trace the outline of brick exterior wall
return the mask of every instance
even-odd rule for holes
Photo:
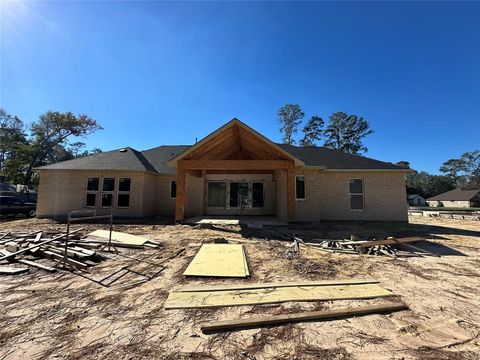
[[[400,172],[378,171],[357,171],[353,172],[312,170],[297,170],[296,175],[305,175],[306,187],[306,200],[296,202],[296,221],[347,220],[392,221],[408,221],[404,175]],[[110,209],[101,209],[97,198],[97,213],[112,213],[117,217],[175,216],[175,199],[170,199],[170,182],[176,179],[175,175],[160,175],[144,172],[100,171],[43,170],[40,174],[40,182],[38,194],[37,217],[65,217],[70,210],[88,209],[84,207],[87,177],[128,177],[132,179],[129,208],[116,208],[116,191],[114,195],[114,206]],[[186,174],[186,217],[203,214],[204,179]],[[277,217],[283,221],[287,220],[286,174],[284,170],[275,171],[275,205]],[[348,182],[350,178],[362,178],[364,182],[365,211],[351,211],[349,205],[349,193]]]

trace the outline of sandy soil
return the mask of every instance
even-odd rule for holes
[[[341,238],[352,234],[368,237],[423,235],[430,241],[418,245],[440,256],[393,259],[389,257],[327,253],[304,247],[300,255],[288,260],[285,255],[288,243],[272,240],[245,244],[251,278],[243,280],[201,279],[184,279],[182,272],[196,253],[199,243],[220,237],[262,239],[267,234],[263,231],[237,227],[205,228],[166,224],[116,225],[114,230],[143,235],[161,242],[161,248],[148,250],[121,249],[121,254],[108,254],[110,259],[92,268],[89,276],[96,279],[129,265],[144,273],[153,274],[165,267],[158,277],[141,285],[128,288],[105,288],[86,278],[64,271],[51,274],[33,268],[26,274],[0,277],[0,359],[298,359],[480,359],[480,223],[457,220],[412,218],[409,225],[341,222],[323,223],[317,226],[295,226],[288,229],[306,240],[318,238]],[[202,334],[198,327],[201,322],[214,319],[230,319],[317,309],[328,309],[388,301],[381,300],[342,301],[235,307],[203,310],[164,310],[163,306],[169,291],[187,284],[309,280],[318,279],[345,279],[375,277],[409,306],[410,310],[384,315],[375,315],[332,321],[303,323],[209,335]],[[41,229],[64,229],[64,225],[45,220],[26,219],[0,223],[0,231],[27,231]],[[128,277],[121,282],[129,284],[137,279]],[[88,230],[106,227],[90,224]]]

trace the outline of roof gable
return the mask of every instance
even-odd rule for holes
[[[248,126],[239,120],[235,118],[226,124],[204,138],[197,143],[171,159],[166,164],[170,166],[176,166],[177,161],[184,159],[195,160],[273,160],[293,160],[296,165],[300,166],[304,165],[303,161],[299,159],[289,152],[285,150]]]

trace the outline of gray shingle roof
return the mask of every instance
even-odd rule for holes
[[[190,145],[165,145],[142,151],[142,153],[149,162],[151,163],[158,173],[167,174],[176,174],[176,169],[166,165],[166,162],[170,159],[184,151],[190,147]]]
[[[144,156],[141,152],[129,147],[124,148],[77,158],[48,165],[37,168],[39,170],[53,170],[57,169],[66,170],[130,170],[151,171],[155,172],[155,169]]]
[[[427,201],[469,201],[475,197],[476,195],[480,193],[480,189],[467,190],[465,189],[458,188],[453,190],[452,190],[435,196],[427,199]]]
[[[39,170],[49,169],[76,170],[138,170],[151,171],[163,174],[175,174],[177,170],[166,165],[167,161],[189,148],[191,145],[165,145],[146,150],[141,152],[129,147],[125,148],[127,152],[120,152],[120,149],[79,158],[40,167]],[[323,166],[328,169],[345,170],[351,169],[356,170],[405,170],[405,169],[391,163],[384,162],[323,147],[300,147],[283,144],[277,144],[284,150],[303,161],[308,166]]]
[[[328,169],[345,170],[349,169],[368,170],[406,170],[403,168],[391,163],[380,161],[362,156],[345,153],[341,151],[323,147],[300,147],[284,144],[277,144],[282,148],[303,161],[308,166],[324,166]]]

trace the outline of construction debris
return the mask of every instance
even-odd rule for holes
[[[72,231],[67,226],[67,232],[38,231],[27,233],[13,233],[9,232],[0,236],[0,261],[22,264],[28,266],[27,268],[21,268],[6,266],[0,266],[0,274],[18,274],[28,271],[29,266],[50,272],[54,272],[61,267],[74,271],[86,272],[93,265],[109,257],[97,252],[102,245],[108,244],[108,241],[92,239],[83,239],[80,233],[84,228],[80,228]],[[142,248],[159,247],[159,243],[132,235],[118,232],[112,232],[112,240],[111,245]],[[109,235],[109,231],[99,230],[94,234],[99,238]],[[124,266],[119,272],[134,272],[136,271]],[[54,261],[52,265],[40,262],[42,258]],[[150,280],[153,276],[140,274],[139,275]],[[154,272],[156,274],[163,270],[162,266]],[[102,285],[101,281],[96,281]]]
[[[188,276],[202,276],[225,277],[245,277],[250,276],[243,245],[239,244],[213,244],[203,244],[185,271],[183,275]]]
[[[281,324],[317,320],[327,320],[378,313],[385,313],[409,309],[404,303],[400,302],[395,303],[390,303],[368,306],[321,311],[306,312],[290,314],[285,314],[274,316],[259,317],[243,319],[215,321],[204,323],[200,325],[202,332],[207,333],[222,331],[229,331],[233,330],[257,327],[262,327]]]
[[[394,294],[378,285],[373,283],[361,284],[342,284],[305,285],[302,283],[296,286],[289,285],[283,287],[281,283],[272,285],[268,285],[264,287],[257,287],[249,289],[239,290],[179,291],[170,292],[165,305],[165,309],[197,308],[218,307],[244,305],[272,304],[285,302],[302,301],[341,300],[356,299],[369,299],[379,297],[393,296]]]
[[[111,236],[112,243],[116,246],[122,247],[122,245],[126,247],[140,247],[144,246],[148,247],[157,248],[159,243],[149,239],[142,237],[125,233],[112,231]],[[102,243],[107,243],[110,236],[110,232],[106,230],[96,230],[96,231],[89,233],[87,240],[91,242]]]
[[[392,237],[386,239],[376,240],[360,240],[355,237],[355,240],[347,239],[344,240],[340,239],[336,240],[328,239],[316,239],[317,242],[304,242],[305,245],[324,251],[355,254],[380,255],[384,255],[392,257],[403,256],[409,256],[436,255],[410,244],[416,242],[424,241],[427,239],[420,237],[410,237],[397,239]],[[415,251],[399,251],[399,249],[394,246],[401,245]],[[298,238],[294,237],[294,242],[297,247],[298,245]]]

